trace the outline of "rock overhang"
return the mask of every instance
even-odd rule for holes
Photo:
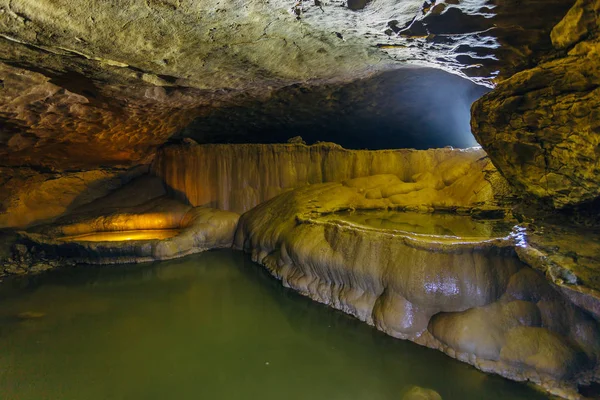
[[[121,168],[150,163],[155,149],[199,116],[204,116],[226,107],[246,107],[249,100],[259,104],[275,97],[281,88],[342,85],[410,64],[435,67],[489,86],[548,59],[560,57],[568,45],[553,47],[550,34],[575,1],[541,2],[453,0],[431,2],[379,0],[375,1],[228,1],[219,2],[169,0],[102,2],[94,0],[62,1],[5,0],[0,3],[0,122],[0,156],[4,167],[24,166],[53,171],[89,170],[108,167]],[[512,177],[507,167],[499,165],[502,172],[520,187],[535,186]],[[575,195],[573,200],[555,202],[559,207],[595,197]],[[283,115],[266,116],[285,124],[289,119]],[[249,135],[257,137],[266,131],[259,126]],[[496,154],[496,147],[483,143],[485,149]],[[496,164],[502,160],[501,155],[490,154]],[[230,137],[217,137],[215,141],[228,141]],[[560,176],[562,186],[568,182]],[[583,33],[574,40],[586,38]]]
[[[248,98],[265,99],[278,88],[296,84],[317,85],[343,83],[408,64],[437,67],[490,86],[497,70],[506,63],[508,76],[514,69],[514,55],[531,55],[537,50],[527,40],[510,37],[505,30],[509,25],[525,31],[523,20],[510,6],[478,0],[440,2],[432,4],[414,0],[401,2],[382,0],[370,2],[320,1],[245,1],[231,0],[218,2],[167,0],[106,2],[91,0],[70,1],[4,0],[0,5],[0,37],[4,106],[0,113],[3,124],[4,165],[40,165],[58,170],[145,163],[152,149],[187,124],[206,107],[219,108],[222,104],[238,105]],[[545,9],[546,22],[534,17],[530,33],[548,32],[572,2],[562,1]],[[425,36],[414,36],[409,28],[418,22],[424,27]],[[499,58],[494,54],[503,40],[508,44],[500,49],[513,55]],[[538,1],[529,6],[534,15],[544,8]],[[85,160],[77,160],[79,154],[86,154]],[[107,140],[115,145],[104,146]]]

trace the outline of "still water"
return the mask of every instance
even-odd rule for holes
[[[320,220],[339,220],[362,226],[379,229],[399,231],[411,234],[430,236],[441,236],[447,239],[456,238],[485,239],[505,237],[511,233],[515,223],[503,220],[490,220],[474,219],[467,215],[460,215],[448,213],[428,213],[385,211],[375,210],[377,211],[365,211],[343,212],[329,214],[319,217]]]
[[[259,399],[359,400],[401,399],[408,387],[415,385],[435,389],[445,400],[543,399],[547,397],[527,386],[485,374],[436,352],[405,341],[395,340],[354,319],[287,290],[239,252],[225,250],[208,252],[173,261],[150,264],[109,267],[80,266],[32,278],[5,282],[0,288],[0,399],[48,400]]]

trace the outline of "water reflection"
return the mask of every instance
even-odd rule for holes
[[[363,226],[387,230],[393,230],[423,235],[430,235],[460,238],[480,238],[485,239],[501,237],[505,237],[511,233],[514,223],[503,220],[482,220],[460,215],[445,213],[428,213],[385,211],[354,211],[329,214],[319,218],[323,220],[340,220]]]
[[[0,388],[5,398],[16,399],[235,399],[398,399],[407,387],[417,385],[434,389],[445,399],[541,399],[545,397],[526,386],[484,374],[431,350],[391,338],[348,316],[311,301],[283,287],[239,252],[215,251],[161,263],[112,267],[81,267],[66,269],[31,279],[15,279],[0,287]]]

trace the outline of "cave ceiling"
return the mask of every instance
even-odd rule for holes
[[[439,79],[428,78],[436,74],[422,71],[423,66],[437,68],[486,87],[540,61],[552,50],[549,33],[574,2],[451,0],[432,3],[410,0],[337,1],[137,0],[0,0],[0,165],[5,166],[27,166],[57,170],[87,169],[102,166],[126,166],[148,162],[155,148],[195,121],[190,137],[219,142],[215,119],[239,108],[264,109],[259,120],[282,131],[288,117],[275,105],[295,100],[298,90],[311,92],[326,99],[357,88],[363,91],[355,97],[364,102],[364,93],[373,93],[390,71],[400,70],[403,79],[415,70],[414,79],[424,79],[420,90],[436,91]],[[412,104],[415,87],[398,94],[398,104]],[[259,140],[261,125],[243,130],[251,142]],[[237,116],[228,128],[245,125],[245,119]],[[381,115],[381,100],[375,100],[373,116]],[[304,110],[297,119],[307,119],[308,113]],[[203,121],[213,130],[202,131]],[[345,114],[328,110],[336,118]]]

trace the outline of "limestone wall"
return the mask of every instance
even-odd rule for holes
[[[580,205],[600,198],[600,134],[600,24],[600,0],[578,0],[562,21],[554,29],[551,36],[556,57],[499,83],[496,89],[481,98],[472,107],[472,130],[478,141],[487,151],[503,174],[523,195],[527,195],[537,202],[541,200],[557,208]]]
[[[181,145],[168,146],[160,150],[152,167],[152,172],[162,178],[169,188],[182,200],[188,201],[191,205],[211,207],[243,213],[263,202],[289,189],[311,184],[342,181],[378,175],[390,175],[373,178],[372,191],[366,196],[376,198],[390,198],[390,206],[405,207],[493,207],[505,205],[510,196],[510,189],[482,150],[472,149],[388,150],[373,151],[363,150],[348,150],[330,143],[321,143],[310,146],[299,144],[246,144],[240,145],[212,144],[200,145],[188,142]]]
[[[24,228],[43,223],[48,223],[65,214],[72,212],[79,207],[104,196],[142,174],[147,173],[148,169],[147,165],[128,169],[99,169],[69,172],[45,172],[23,167],[19,168],[0,167],[0,228]]]

